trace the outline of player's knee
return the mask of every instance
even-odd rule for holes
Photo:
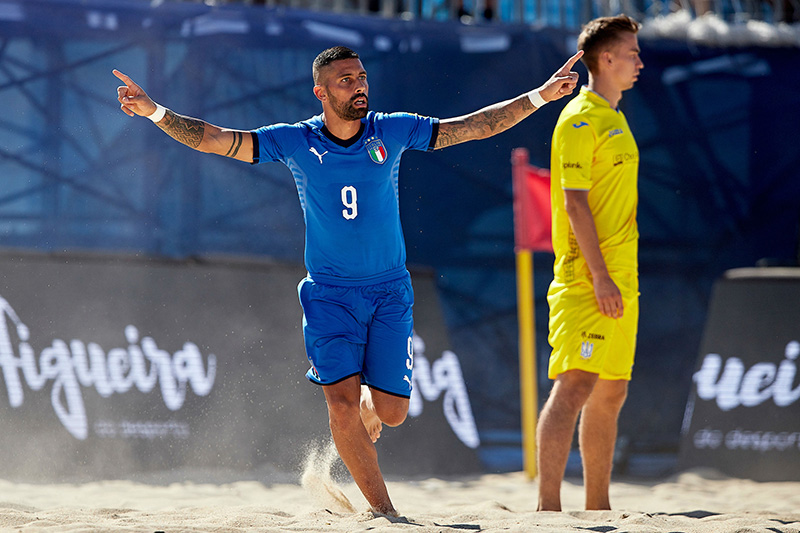
[[[340,424],[344,421],[352,419],[359,419],[360,410],[358,401],[352,399],[342,395],[330,395],[326,398],[331,425]]]
[[[575,409],[580,409],[585,403],[592,393],[598,376],[580,371],[568,371],[558,376],[551,392],[554,402],[569,406]]]
[[[376,402],[375,406],[376,413],[383,424],[392,427],[401,425],[407,417],[408,411],[408,401]]]
[[[392,410],[387,413],[377,413],[382,423],[391,427],[395,427],[400,425],[404,422],[407,417],[407,410],[401,410]]]
[[[614,406],[618,409],[622,407],[627,397],[627,387],[618,386],[607,388],[604,392],[604,401],[610,405]]]

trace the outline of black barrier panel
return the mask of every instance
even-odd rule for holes
[[[731,475],[763,481],[800,481],[800,381],[797,374],[798,357],[800,353],[800,269],[770,269],[741,269],[732,271],[716,283],[690,397],[686,408],[679,464],[681,468],[700,466],[712,467]]]
[[[0,443],[4,456],[0,476],[36,480],[116,478],[142,472],[219,468],[245,472],[266,464],[286,473],[297,471],[310,445],[328,440],[327,412],[321,390],[303,377],[308,367],[301,334],[301,313],[295,286],[305,274],[301,266],[257,263],[172,263],[119,258],[92,258],[68,256],[0,256],[0,305],[4,319],[0,323],[0,415],[3,421]],[[377,446],[385,472],[392,474],[441,474],[475,472],[480,468],[474,452],[478,436],[458,359],[449,349],[431,275],[414,275],[417,319],[415,389],[409,422],[400,428],[387,428]]]

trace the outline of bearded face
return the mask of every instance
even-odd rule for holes
[[[335,61],[320,69],[315,75],[315,83],[314,92],[331,116],[335,116],[340,120],[351,122],[358,121],[366,116],[369,110],[368,101],[368,93],[369,85],[367,79],[367,74],[360,60],[356,58],[349,58]]]
[[[348,100],[339,100],[329,91],[328,97],[331,107],[338,117],[344,120],[350,121],[359,120],[365,117],[369,111],[368,98],[367,94],[359,94],[355,95]]]

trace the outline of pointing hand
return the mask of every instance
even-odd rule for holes
[[[571,70],[576,63],[583,55],[583,51],[581,49],[569,59],[557,72],[553,74],[549,80],[539,88],[539,92],[543,99],[548,102],[557,100],[566,95],[571,94],[577,85],[579,76],[578,73]]]
[[[134,82],[130,77],[115,69],[112,73],[126,85],[117,88],[118,99],[122,111],[132,117],[137,115],[147,117],[156,111],[156,105],[149,97],[141,87]]]

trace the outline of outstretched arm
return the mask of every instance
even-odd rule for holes
[[[155,122],[157,126],[174,139],[185,145],[202,152],[215,154],[233,158],[245,162],[252,162],[253,154],[252,138],[249,131],[224,129],[201,120],[176,114],[172,111],[164,108],[163,116]],[[121,110],[129,116],[140,116],[149,117],[155,113],[160,107],[128,76],[117,70],[113,70],[113,74],[125,84],[117,89]]]
[[[438,135],[434,149],[438,149],[472,140],[484,139],[502,132],[512,127],[534,112],[538,108],[532,102],[531,96],[527,93],[516,98],[497,103],[467,115],[441,120]],[[555,73],[541,86],[535,90],[545,103],[559,99],[564,96],[572,93],[578,82],[578,74],[570,70],[584,53],[579,50]]]

